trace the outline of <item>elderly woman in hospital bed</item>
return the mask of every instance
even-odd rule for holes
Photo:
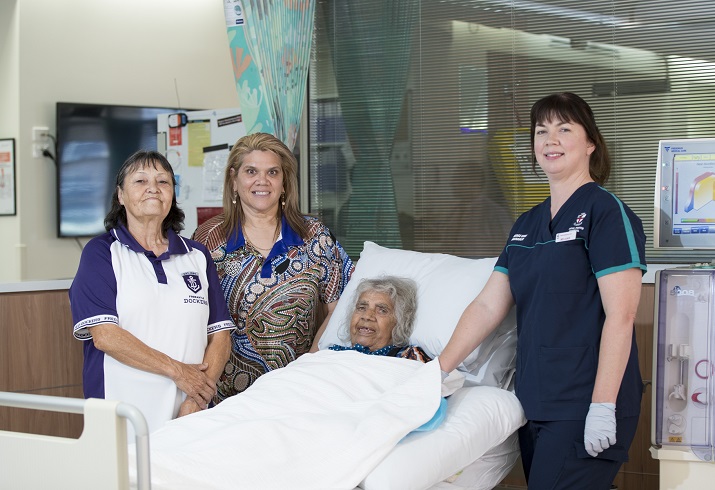
[[[432,360],[419,346],[409,345],[409,340],[414,327],[414,319],[417,308],[417,285],[413,280],[394,276],[385,276],[374,279],[367,278],[360,281],[353,297],[353,306],[346,327],[342,329],[339,335],[342,340],[350,340],[352,346],[331,345],[328,349],[338,351],[353,350],[366,354],[405,358],[425,362]]]

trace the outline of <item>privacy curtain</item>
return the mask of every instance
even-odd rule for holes
[[[418,0],[336,0],[326,3],[323,12],[331,21],[327,22],[340,104],[348,137],[356,162],[351,173],[351,196],[341,210],[339,221],[343,244],[350,254],[360,250],[364,239],[368,237],[384,246],[398,248],[402,247],[390,160],[393,140],[405,92],[408,72],[411,32],[418,12]]]
[[[272,133],[282,140],[292,150],[295,144],[304,103],[312,37],[315,0],[224,0],[226,23],[237,91],[247,133],[264,132]]]

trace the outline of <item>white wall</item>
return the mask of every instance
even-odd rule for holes
[[[223,2],[216,0],[124,0],[120,2],[105,0],[14,0],[17,5],[18,49],[17,86],[13,95],[19,103],[16,127],[17,151],[19,233],[0,220],[0,282],[68,278],[74,277],[80,256],[80,244],[73,239],[56,238],[56,168],[49,158],[32,158],[31,127],[48,126],[53,134],[55,130],[55,103],[59,101],[133,105],[173,106],[211,108],[237,107],[238,103],[223,15]],[[8,40],[0,37],[0,70],[8,65],[6,52]],[[14,91],[3,86],[0,90],[3,112]],[[0,32],[4,32],[5,8],[0,9]],[[8,257],[7,250],[18,249],[17,258]],[[6,127],[0,118],[0,128],[12,130],[12,122]],[[7,261],[19,261],[18,267],[8,267]]]
[[[0,1],[0,138],[16,138],[17,145],[19,103],[17,95],[19,83],[18,76],[18,40],[16,0]],[[19,216],[0,216],[0,280],[4,277],[19,278],[20,274],[19,250],[17,246],[19,241],[20,225]]]

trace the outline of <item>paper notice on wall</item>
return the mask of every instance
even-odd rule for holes
[[[157,145],[165,155],[173,167],[177,181],[176,193],[177,203],[185,213],[185,232],[189,235],[197,228],[198,208],[207,208],[202,216],[206,216],[217,209],[221,209],[224,176],[229,149],[238,139],[247,134],[240,108],[223,108],[217,109],[185,112],[182,125],[177,125],[175,119],[170,126],[170,119],[175,113],[160,114],[157,118]]]
[[[215,202],[219,203],[222,201],[224,177],[229,155],[229,146],[226,144],[203,148],[204,157],[203,166],[203,198],[204,202]]]
[[[4,139],[0,141],[0,215],[12,215],[16,214],[15,177],[15,153],[14,139]]]
[[[203,160],[204,156],[202,148],[211,146],[211,129],[210,120],[197,120],[188,122],[188,130],[189,148],[188,165],[191,167],[199,167],[203,166]]]
[[[169,129],[168,146],[182,146],[182,127],[171,127]]]

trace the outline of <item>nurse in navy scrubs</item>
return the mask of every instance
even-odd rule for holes
[[[637,427],[642,389],[633,324],[640,296],[642,274],[645,270],[645,237],[640,219],[617,197],[603,187],[608,178],[611,164],[606,144],[596,125],[592,110],[585,101],[573,93],[557,93],[538,100],[531,109],[531,138],[535,161],[548,179],[551,196],[518,218],[485,288],[465,310],[448,345],[438,359],[444,372],[452,371],[501,321],[516,304],[518,328],[516,391],[528,421],[519,434],[523,465],[529,489],[608,489],[625,459]]]

